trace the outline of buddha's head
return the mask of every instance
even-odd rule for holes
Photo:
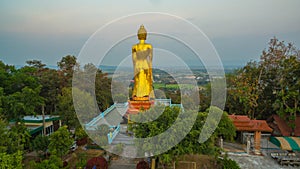
[[[139,40],[146,40],[147,34],[147,32],[143,25],[141,25],[138,31],[138,34],[137,35]]]

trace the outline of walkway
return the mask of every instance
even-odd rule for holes
[[[119,133],[114,139],[112,143],[113,145],[121,143],[127,145],[132,145],[134,144],[133,140],[134,142],[134,137],[132,136],[130,136],[126,133],[127,129],[127,124],[121,124],[120,127],[121,128]]]
[[[229,158],[237,162],[242,169],[294,169],[298,167],[288,166],[282,166],[278,164],[276,160],[272,159],[270,155],[271,152],[285,152],[284,150],[280,150],[278,147],[267,140],[266,139],[262,139],[261,144],[262,150],[261,148],[262,154],[261,156],[254,155],[250,155],[245,152],[246,147],[239,144],[231,143],[225,143],[224,146],[226,149]]]
[[[233,160],[237,162],[242,169],[294,169],[298,167],[286,166],[282,166],[280,165],[274,160],[269,156],[259,156],[255,155],[237,154],[229,154],[228,157]]]

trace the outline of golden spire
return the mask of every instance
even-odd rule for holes
[[[137,35],[139,40],[146,40],[147,32],[145,28],[144,29],[144,25],[141,25],[138,31],[138,34]]]

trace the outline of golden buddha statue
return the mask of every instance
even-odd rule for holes
[[[139,43],[132,46],[132,58],[134,70],[134,84],[132,96],[132,100],[140,101],[144,101],[149,100],[154,97],[152,85],[153,78],[152,75],[152,62],[153,52],[152,45],[150,44],[145,43],[146,38],[147,36],[147,32],[143,25],[141,25],[139,29],[137,34],[139,41]]]

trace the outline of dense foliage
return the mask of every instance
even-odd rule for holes
[[[1,117],[0,120],[0,167],[1,169],[12,168],[21,169],[22,167],[23,151],[25,146],[28,141],[28,132],[25,127],[21,125],[17,126],[10,130],[7,127],[8,124]]]
[[[270,40],[268,48],[263,51],[259,62],[252,61],[242,68],[235,71],[235,73],[227,75],[228,89],[227,102],[226,106],[230,113],[249,115],[251,118],[266,119],[273,114],[277,114],[289,121],[292,121],[291,125],[294,126],[293,122],[295,119],[296,115],[300,113],[300,52],[290,43],[287,44],[275,38]]]
[[[158,155],[160,162],[166,164],[173,162],[178,156],[186,154],[201,154],[216,155],[219,153],[219,149],[215,145],[220,136],[231,141],[235,135],[235,128],[233,125],[226,112],[224,112],[220,122],[216,130],[214,131],[212,136],[204,143],[199,143],[199,136],[205,121],[208,115],[208,110],[204,112],[199,112],[196,120],[191,130],[184,139],[180,141],[177,145],[173,147],[165,153]],[[177,107],[169,108],[171,107],[166,107],[162,114],[154,121],[146,123],[138,123],[132,124],[131,128],[137,137],[144,138],[151,137],[159,134],[166,130],[177,120],[180,109]],[[166,146],[170,140],[176,139],[177,135],[169,135],[169,138],[165,140],[158,140],[161,145],[155,145],[157,149],[157,147],[162,146]],[[150,118],[156,113],[151,111],[146,112],[138,116],[136,120],[144,118],[145,119]],[[153,145],[149,145],[149,143],[145,142],[140,145],[145,150],[149,149],[150,152]],[[189,120],[178,120],[181,121],[192,122]],[[178,128],[177,131],[179,132],[183,130]],[[217,122],[213,122],[211,123],[217,124]],[[139,153],[145,153],[144,151]]]
[[[4,153],[0,153],[0,169],[7,169],[12,168],[16,169],[20,169],[24,168],[22,166],[22,162],[23,156],[22,158],[22,153],[21,151],[17,151],[17,152],[10,154]]]
[[[222,168],[223,169],[240,169],[240,168],[237,162],[231,159],[229,159],[226,155],[225,158],[221,159],[219,159],[219,162]]]
[[[74,141],[75,140],[71,137],[71,133],[68,131],[66,126],[62,126],[64,127],[61,127],[56,131],[50,135],[49,142],[50,140],[49,146],[49,150],[51,154],[53,153],[61,157],[65,155],[69,152],[72,145]]]
[[[30,162],[29,167],[31,169],[59,169],[63,168],[63,164],[62,160],[58,157],[56,155],[52,154],[49,159],[46,159],[39,163],[37,163],[33,161]]]
[[[38,135],[32,142],[32,146],[33,150],[35,150],[38,154],[43,155],[47,153],[47,150],[50,143],[49,138],[50,137],[46,136]]]

